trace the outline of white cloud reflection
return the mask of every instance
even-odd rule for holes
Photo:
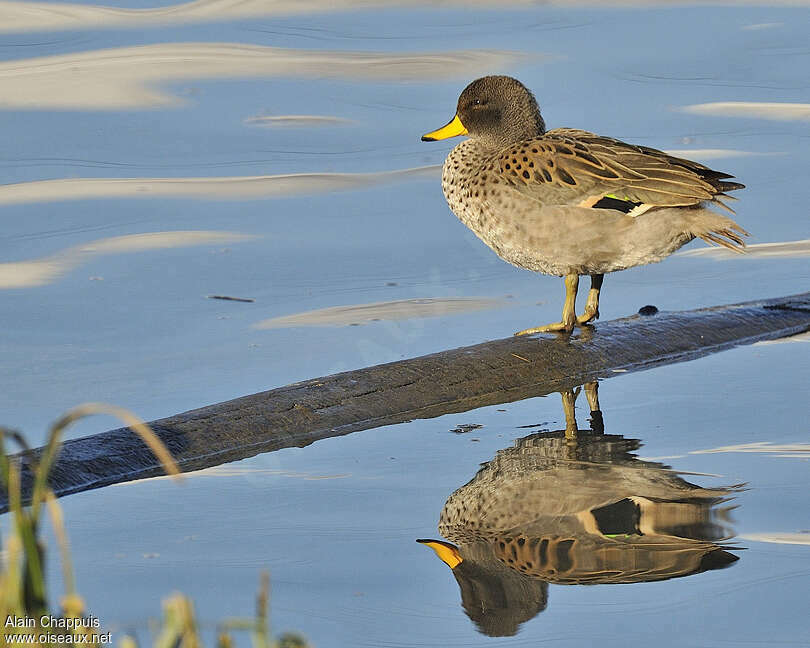
[[[284,16],[349,10],[353,11],[399,7],[430,7],[492,8],[538,6],[595,6],[595,0],[199,0],[148,9],[131,9],[73,3],[51,3],[8,0],[0,2],[0,33],[112,28],[133,28],[162,25],[246,19],[267,16]],[[703,4],[706,0],[608,0],[599,6],[658,6]],[[761,0],[715,0],[715,4],[735,6],[763,4]],[[784,0],[774,4],[791,6],[808,4],[808,0]],[[768,28],[775,23],[764,23]]]
[[[757,342],[752,346],[765,346],[777,344],[794,343],[810,343],[810,331],[794,335],[773,340],[765,340]]]
[[[709,256],[718,260],[757,258],[800,258],[810,256],[810,239],[803,240],[755,244],[746,246],[746,255],[741,255],[721,247],[705,247],[679,252],[675,256]]]
[[[748,102],[734,101],[732,102],[716,102],[690,105],[681,107],[681,111],[693,114],[727,117],[736,117],[753,118],[777,121],[810,121],[810,104],[804,103],[758,102]]]
[[[67,178],[0,185],[0,205],[106,198],[138,198],[179,197],[212,200],[246,200],[303,194],[310,194],[357,189],[420,177],[435,178],[440,177],[441,167],[436,165],[383,172],[355,173],[311,173],[256,176],[152,178]]]
[[[671,149],[664,152],[674,156],[689,159],[709,160],[757,156],[761,156],[784,155],[780,152],[754,152],[735,149]]]
[[[810,458],[810,444],[806,443],[778,444],[767,441],[755,442],[725,446],[710,449],[690,451],[689,454],[739,453],[771,454],[780,457]]]
[[[116,254],[202,245],[225,244],[241,242],[256,237],[240,233],[220,231],[168,231],[146,233],[107,238],[68,248],[46,257],[25,261],[0,263],[0,290],[40,286],[52,283],[94,256],[109,254]]]
[[[116,27],[132,28],[149,26],[243,19],[265,16],[302,14],[347,9],[373,8],[382,5],[381,1],[359,0],[201,0],[147,9],[132,9],[74,3],[53,3],[18,1],[0,1],[0,33],[27,32],[58,30],[93,29]]]
[[[382,81],[420,81],[464,78],[506,69],[517,61],[529,58],[526,54],[496,50],[482,50],[395,54],[378,52],[299,50],[230,43],[171,43],[115,48],[0,62],[0,109],[106,109],[143,108],[181,104],[181,98],[158,86],[166,83],[195,79],[283,77],[288,78],[316,78]]]
[[[377,321],[396,321],[415,318],[433,317],[478,311],[502,306],[505,302],[501,299],[468,297],[470,298],[431,298],[411,299],[333,307],[267,319],[254,324],[252,328],[265,329],[359,325]]]
[[[274,128],[303,128],[353,124],[352,120],[342,118],[333,116],[317,115],[257,115],[243,119],[243,123],[253,126],[258,126]]]
[[[785,24],[781,22],[765,22],[763,23],[757,23],[745,25],[741,27],[741,30],[748,31],[758,31],[777,28],[781,27]]]
[[[226,464],[183,473],[183,478],[203,478],[212,477],[222,479],[260,477],[275,477],[296,478],[306,480],[327,480],[348,478],[353,475],[349,473],[321,474],[248,466],[235,466],[231,464]],[[111,484],[116,487],[123,487],[148,482],[172,479],[173,475],[158,475],[158,476]]]
[[[745,534],[738,536],[741,539],[751,541],[781,544],[810,545],[810,533],[806,532],[802,533],[775,532],[769,533],[757,533]]]

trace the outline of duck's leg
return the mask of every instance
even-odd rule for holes
[[[583,315],[577,317],[577,325],[583,325],[599,318],[599,298],[604,276],[603,274],[591,275],[591,286]]]
[[[577,323],[577,318],[575,312],[575,305],[578,288],[579,278],[578,274],[570,274],[565,276],[566,296],[564,304],[562,316],[562,321],[538,327],[523,330],[514,334],[517,335],[524,335],[542,332],[558,332],[560,331],[571,332]]]
[[[604,425],[603,416],[600,408],[598,396],[598,381],[592,381],[584,384],[584,388],[589,406],[590,410],[590,414],[591,430],[597,434],[604,434]]]
[[[566,424],[565,435],[566,439],[577,439],[578,429],[575,412],[575,404],[580,388],[576,390],[571,389],[561,392],[564,413]]]

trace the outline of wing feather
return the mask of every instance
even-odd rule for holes
[[[717,202],[720,207],[728,209],[718,198],[727,197],[725,192],[744,187],[739,183],[725,181],[730,175],[652,148],[634,145],[581,130],[564,128],[550,131],[541,137],[520,143],[501,152],[496,162],[496,169],[504,181],[545,204],[568,204],[592,207],[606,196],[634,204],[631,213],[638,215],[654,207],[691,206],[706,201]]]

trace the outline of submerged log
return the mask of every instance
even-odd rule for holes
[[[634,371],[692,359],[739,345],[796,334],[810,329],[810,292],[795,296],[694,310],[633,316],[580,329],[570,336],[553,334],[508,338],[309,380],[186,412],[148,423],[186,473],[288,447],[303,447],[317,440],[383,426],[521,400],[575,387],[585,382],[617,375],[617,371]],[[162,474],[157,460],[130,428],[121,428],[65,442],[50,475],[50,486],[58,496]],[[40,450],[15,455],[22,468],[24,499],[29,496],[32,481],[30,467]],[[8,510],[5,493],[1,494],[0,511]]]

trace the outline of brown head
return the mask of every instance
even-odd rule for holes
[[[514,78],[506,76],[487,76],[475,80],[466,87],[459,97],[456,115],[450,123],[440,129],[422,136],[422,141],[433,141],[459,135],[468,135],[487,148],[497,149],[506,147],[514,143],[540,136],[545,132],[545,124],[534,96],[524,85]]]

